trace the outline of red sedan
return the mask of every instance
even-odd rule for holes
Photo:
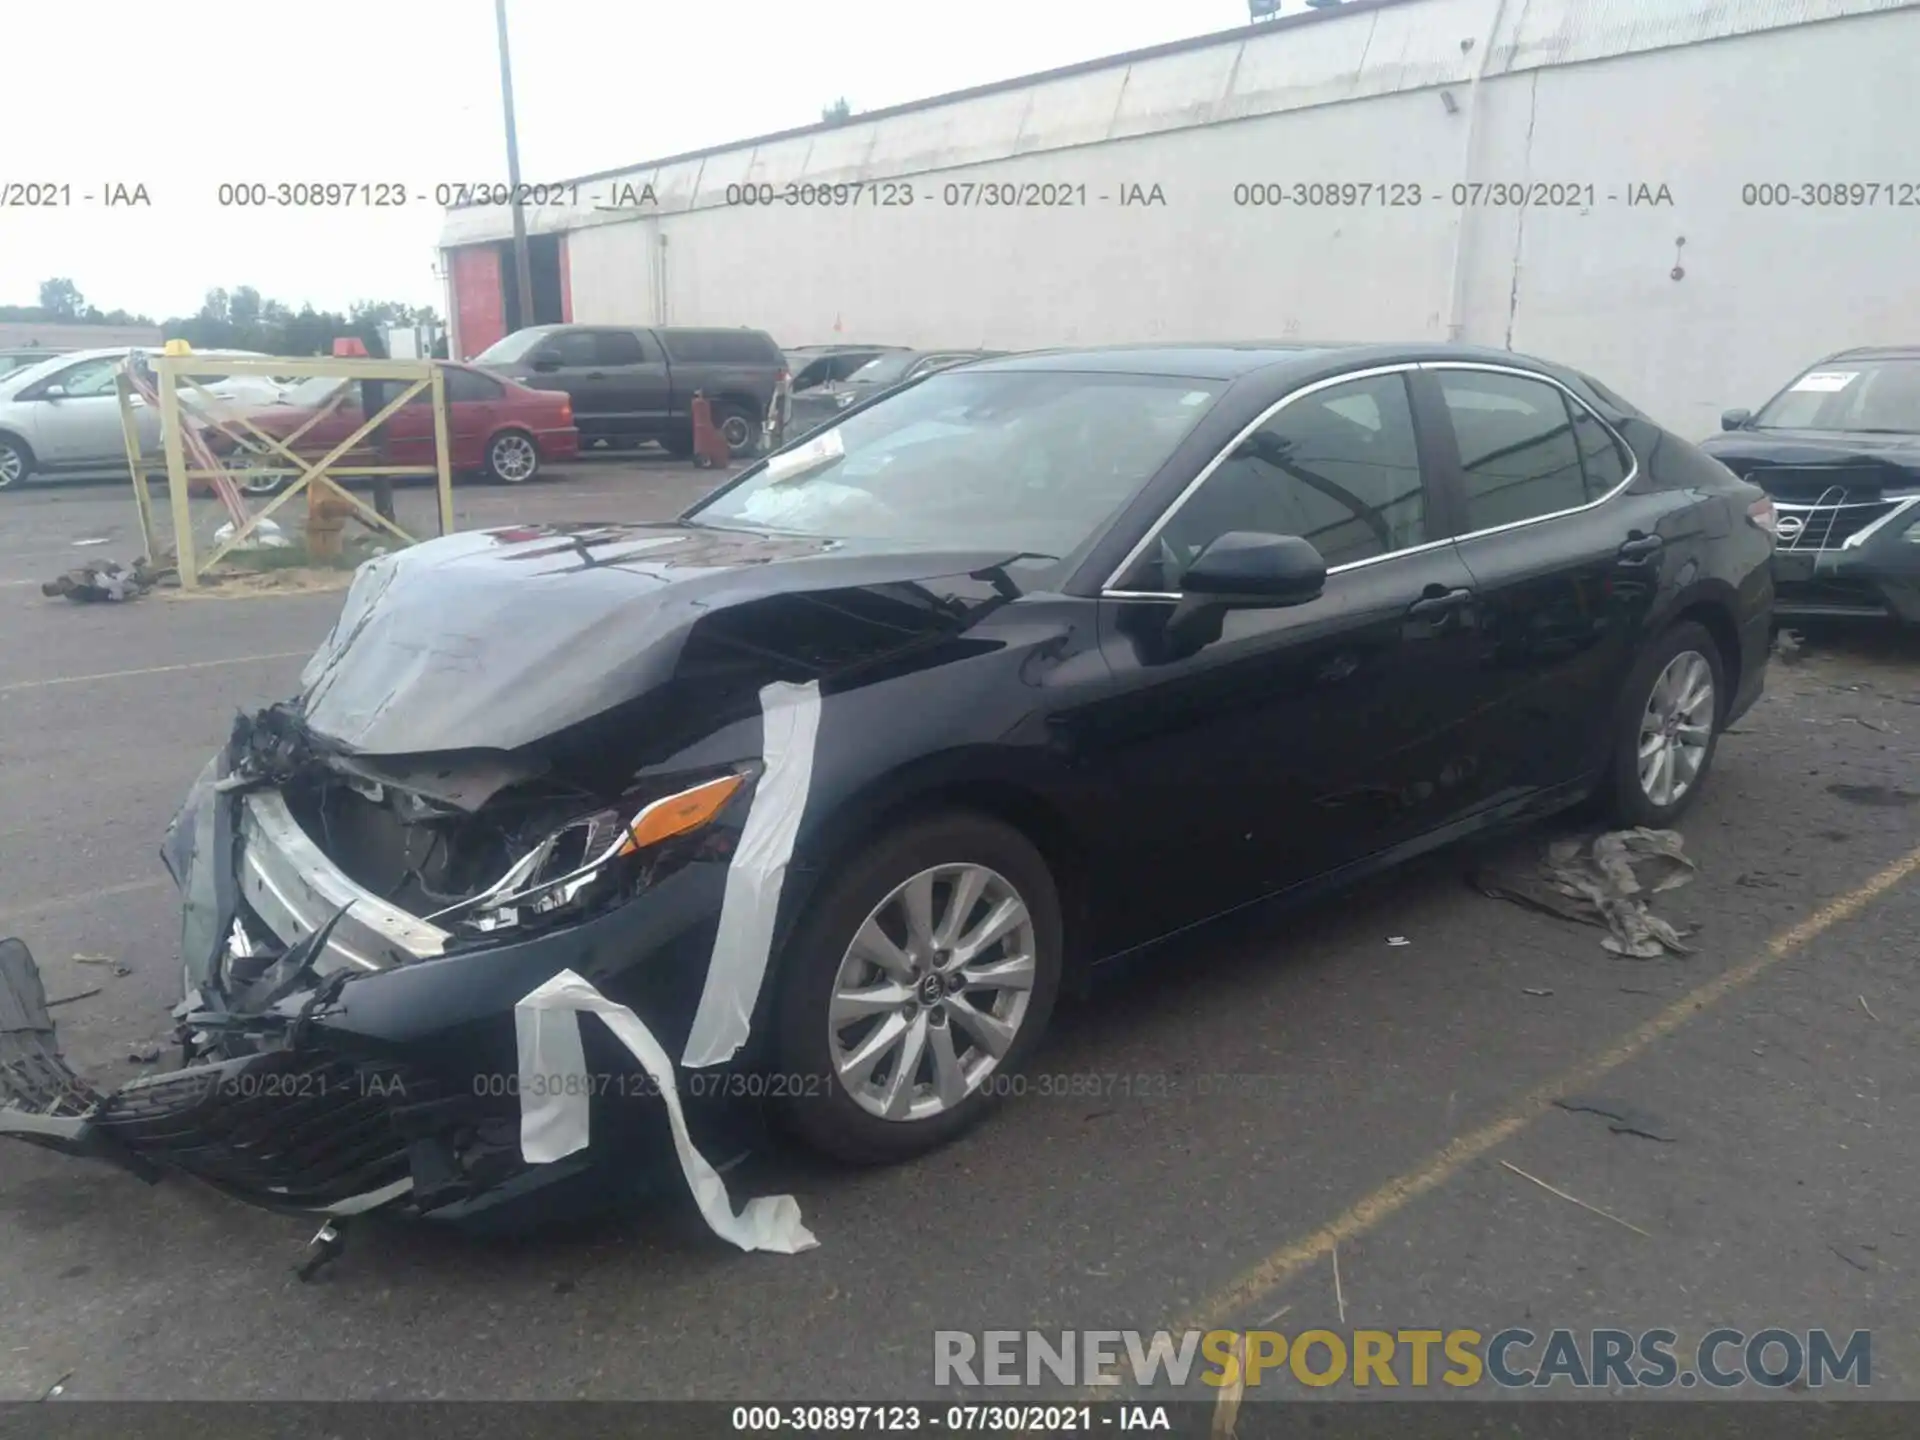
[[[563,393],[536,389],[461,365],[441,362],[445,383],[451,466],[455,473],[477,473],[499,482],[520,483],[533,479],[543,463],[577,457],[580,445],[569,398]],[[293,387],[279,402],[246,409],[246,419],[262,432],[283,440],[309,423],[345,385],[347,396],[301,435],[292,447],[302,458],[318,459],[362,426],[367,416],[361,407],[361,384],[318,376]],[[385,445],[376,449],[368,436],[337,462],[354,467],[389,463],[407,466],[433,465],[436,455],[431,395],[423,389],[387,421]],[[279,456],[265,456],[252,467],[253,479],[242,470],[242,488],[253,494],[273,493],[290,478]],[[375,412],[406,387],[405,382],[373,381]],[[231,453],[235,443],[217,432],[210,438],[217,453]]]

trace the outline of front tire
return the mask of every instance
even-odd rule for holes
[[[504,431],[489,440],[486,455],[486,475],[496,483],[519,484],[532,480],[539,472],[539,452],[530,436],[521,431]]]
[[[1729,697],[1724,663],[1712,635],[1700,624],[1689,621],[1670,628],[1644,652],[1629,681],[1606,790],[1609,811],[1620,825],[1669,828],[1694,800],[1707,778]]]
[[[956,812],[916,822],[883,836],[839,871],[788,945],[777,998],[775,1046],[781,1119],[804,1144],[853,1165],[895,1163],[943,1145],[982,1119],[1039,1042],[1051,1015],[1062,973],[1063,927],[1057,890],[1044,858],[1018,831],[982,816]]]
[[[0,492],[21,487],[32,473],[34,462],[33,455],[24,442],[7,435],[0,435]]]

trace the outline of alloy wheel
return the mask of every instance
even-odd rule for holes
[[[288,477],[289,472],[278,469],[265,457],[252,457],[241,461],[231,467],[242,493],[254,496],[267,496],[276,493]]]
[[[998,872],[978,864],[946,864],[924,870],[899,885],[871,911],[844,954],[832,987],[828,1025],[831,1061],[838,1081],[861,1108],[888,1121],[920,1121],[949,1112],[982,1086],[1012,1047],[1028,1012],[1036,974],[1036,933],[1029,907],[1014,886]]]
[[[1694,785],[1706,760],[1715,721],[1715,693],[1712,668],[1706,657],[1690,649],[1673,656],[1654,684],[1642,719],[1639,736],[1638,767],[1639,782],[1648,800],[1662,809],[1678,802]]]
[[[495,474],[504,481],[515,483],[528,479],[537,468],[537,454],[531,441],[522,435],[509,434],[496,438],[491,449],[491,464]]]
[[[24,459],[17,448],[9,444],[0,443],[0,490],[11,488],[19,483],[24,477],[26,468]]]

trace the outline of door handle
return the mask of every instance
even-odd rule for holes
[[[588,372],[584,378],[593,379],[599,379],[606,378],[604,372],[596,370]]]
[[[1410,606],[1407,613],[1412,618],[1434,621],[1444,619],[1465,605],[1473,597],[1473,590],[1466,588],[1456,588],[1439,593],[1426,594]]]
[[[1658,536],[1637,535],[1629,538],[1619,547],[1618,556],[1622,561],[1634,564],[1643,563],[1651,559],[1661,552],[1664,547],[1664,540]]]

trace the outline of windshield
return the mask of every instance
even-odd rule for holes
[[[697,523],[929,545],[1001,549],[1062,557],[1087,540],[1145,484],[1218,397],[1221,384],[1178,377],[1048,372],[962,371],[933,377],[884,399],[771,458],[687,517]]]
[[[1758,429],[1806,429],[1862,433],[1920,433],[1920,360],[1909,359],[1834,361],[1803,375],[1763,408],[1752,424]]]
[[[878,356],[860,367],[849,376],[849,383],[866,385],[896,383],[905,377],[908,370],[918,357],[913,351]]]
[[[485,365],[510,363],[521,359],[547,337],[547,331],[540,329],[523,329],[503,337],[474,357],[471,363]]]

